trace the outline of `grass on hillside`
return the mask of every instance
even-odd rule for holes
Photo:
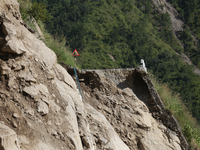
[[[46,45],[48,47],[56,53],[57,57],[58,63],[62,62],[68,65],[70,65],[74,67],[76,66],[75,61],[72,55],[72,53],[69,48],[65,45],[66,41],[64,37],[54,37],[45,30],[44,24],[41,20],[37,20],[37,22],[44,35],[45,39],[44,42]],[[30,0],[20,0],[18,1],[20,4],[20,12],[22,16],[22,19],[31,27],[35,30],[36,30],[35,26],[32,22],[32,16],[28,14],[28,12],[32,5],[33,4],[28,1]]]
[[[152,81],[154,86],[158,92],[166,108],[166,109],[170,110],[177,120],[178,121],[181,128],[192,150],[199,150],[200,148],[200,127],[197,122],[195,118],[193,118],[191,114],[187,109],[187,107],[183,103],[178,93],[173,93],[169,88],[167,84],[162,83],[158,82],[156,78],[151,74],[151,81]],[[196,148],[198,149],[195,149]]]
[[[56,53],[58,59],[58,63],[62,62],[68,65],[70,65],[74,67],[76,66],[74,57],[72,56],[72,52],[69,47],[68,47],[65,45],[66,43],[65,37],[59,37],[55,38],[45,30],[45,28],[43,22],[39,21],[38,20],[38,24],[44,35],[45,39],[44,41],[47,47],[48,47]]]

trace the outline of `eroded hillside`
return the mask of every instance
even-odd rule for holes
[[[5,150],[80,150],[150,150],[154,149],[165,150],[172,150],[188,149],[188,146],[176,121],[172,115],[165,109],[159,97],[147,75],[138,73],[135,69],[91,70],[87,70],[79,72],[79,76],[82,81],[81,85],[84,93],[85,101],[80,96],[75,82],[69,74],[71,70],[66,71],[61,65],[57,64],[56,56],[53,51],[46,47],[44,43],[36,38],[24,25],[19,12],[19,5],[16,0],[0,0],[0,101],[0,149]]]
[[[83,70],[79,72],[79,75],[85,101],[88,103],[104,115],[112,126],[114,127],[115,131],[119,134],[121,139],[132,149],[170,149],[169,145],[173,145],[174,149],[178,149],[179,142],[183,150],[187,147],[187,142],[184,137],[176,120],[170,112],[166,110],[160,98],[148,76],[149,75],[138,73],[135,68],[129,69],[115,69],[93,70]],[[180,141],[175,141],[175,135],[178,135]],[[68,68],[69,73],[74,74],[72,69]],[[162,144],[159,143],[162,141]]]

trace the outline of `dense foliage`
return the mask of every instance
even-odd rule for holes
[[[44,22],[47,21],[51,20],[52,18],[52,17],[46,8],[46,6],[41,3],[36,3],[38,2],[33,3],[30,3],[29,0],[19,0],[21,13],[22,17],[23,20],[28,21],[32,19],[30,18],[33,18],[37,20],[38,21],[40,20]]]
[[[200,5],[199,0],[189,0],[185,1],[175,0],[167,0],[178,10],[179,14],[179,17],[185,22],[184,31],[179,33],[180,35],[180,37],[184,45],[184,52],[192,59],[193,63],[199,67],[200,67],[200,48],[197,39],[200,40]],[[194,38],[191,34],[191,29],[194,34]]]
[[[199,0],[189,0],[185,1],[175,0],[166,0],[168,1],[178,10],[180,18],[188,24],[191,28],[193,32],[195,32],[197,37],[200,38],[200,17],[199,19],[200,11],[200,5]]]

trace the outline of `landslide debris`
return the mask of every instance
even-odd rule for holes
[[[173,147],[175,149],[188,149],[188,145],[186,140],[176,120],[173,116],[164,106],[148,75],[139,73],[135,68],[131,68],[129,69],[115,69],[93,70],[86,70],[78,71],[79,78],[85,101],[96,109],[106,117],[110,124],[114,127],[115,131],[119,134],[124,143],[128,145],[130,149],[172,149],[169,147]],[[73,76],[73,72],[71,68],[65,66],[69,73]]]

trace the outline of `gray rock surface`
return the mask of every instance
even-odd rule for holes
[[[188,145],[175,118],[166,110],[158,94],[150,80],[147,74],[141,73],[137,71],[138,70],[133,68],[131,69],[116,69],[94,70],[84,70],[78,74],[80,78],[86,82],[81,82],[81,86],[83,91],[85,100],[88,103],[104,115],[123,141],[126,143],[129,148],[135,150],[135,149],[152,150],[152,149],[167,150],[174,149],[178,150],[184,149],[188,149]],[[157,116],[154,115],[156,112]]]
[[[3,150],[20,150],[19,144],[18,140],[17,135],[14,130],[13,130],[7,126],[2,122],[0,122],[0,149]]]

